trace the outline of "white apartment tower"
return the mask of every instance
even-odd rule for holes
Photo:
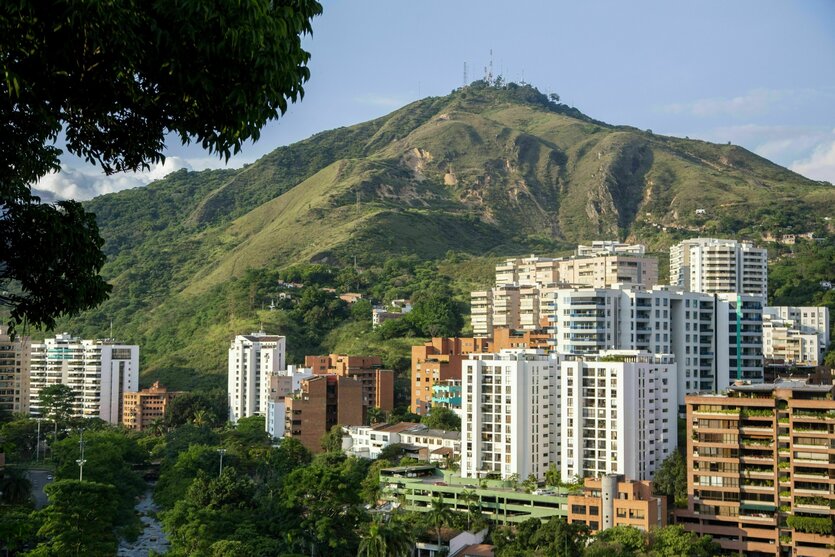
[[[560,424],[561,459],[560,470],[563,478],[598,476],[615,473],[639,480],[651,480],[664,459],[677,448],[677,407],[676,392],[677,374],[673,356],[668,354],[652,354],[641,351],[603,351],[599,355],[567,357],[560,363],[560,390],[562,394]]]
[[[483,478],[492,477],[507,478],[515,474],[519,479],[526,479],[531,474],[542,480],[550,464],[559,462],[559,442],[556,434],[559,430],[559,368],[557,359],[538,350],[505,350],[495,354],[472,354],[462,364],[462,402],[461,473],[463,477]]]
[[[269,335],[261,331],[246,335],[238,335],[232,340],[228,353],[228,384],[229,418],[232,423],[236,423],[239,418],[255,415],[266,415],[270,391],[270,383],[268,375],[285,369],[286,347],[286,340],[284,336]]]
[[[110,339],[83,340],[64,333],[32,345],[30,380],[30,413],[34,416],[42,416],[45,412],[40,403],[40,391],[51,385],[61,383],[69,386],[76,394],[73,410],[73,417],[98,418],[113,424],[121,423],[122,413],[122,393],[127,392],[137,392],[139,387],[139,346],[120,344]]]
[[[547,316],[555,350],[561,354],[592,355],[604,350],[641,350],[657,354],[674,354],[677,371],[678,402],[683,405],[685,394],[722,390],[739,378],[757,383],[763,381],[762,340],[762,306],[760,297],[729,294],[713,295],[689,292],[663,286],[648,290],[632,286],[616,288],[587,288],[553,289],[542,302],[543,310]]]
[[[684,241],[670,248],[670,284],[690,291],[709,293],[739,293],[758,296],[764,299],[767,297],[767,249],[757,248],[751,242],[710,238],[697,238]]]
[[[13,341],[8,334],[6,327],[0,327],[0,411],[10,414],[15,413],[29,413],[29,400],[31,341],[29,337],[17,335]]]

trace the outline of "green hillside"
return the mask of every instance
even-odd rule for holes
[[[471,268],[489,270],[492,257],[523,253],[564,253],[578,242],[613,238],[644,242],[659,252],[681,238],[700,234],[731,235],[759,240],[764,232],[829,232],[825,219],[835,205],[833,186],[808,180],[737,146],[666,137],[628,127],[607,125],[551,100],[531,87],[512,84],[498,87],[476,82],[445,97],[423,99],[373,121],[318,134],[302,142],[278,149],[240,170],[177,172],[149,186],[99,197],[86,204],[98,217],[109,260],[102,273],[115,286],[110,301],[61,327],[81,334],[102,335],[112,320],[118,337],[142,345],[145,377],[180,377],[183,384],[214,383],[225,371],[225,343],[231,335],[259,325],[291,330],[285,314],[260,310],[277,294],[274,272],[297,263],[314,262],[338,268],[350,264],[369,273],[402,256],[441,261],[434,269],[449,276],[460,298],[468,286],[486,279],[484,274],[474,277]],[[332,348],[339,333],[320,338],[319,349]]]

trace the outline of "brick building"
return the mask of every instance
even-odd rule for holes
[[[386,412],[394,410],[394,374],[392,370],[382,369],[382,359],[378,356],[359,356],[335,354],[329,355],[305,356],[305,367],[312,368],[314,375],[331,374],[343,377],[351,377],[362,384],[362,404],[367,408],[376,407]]]
[[[359,425],[364,424],[363,387],[360,382],[352,378],[331,374],[319,374],[307,379],[302,380],[300,389],[285,398],[285,437],[292,437],[297,439],[312,452],[317,453],[322,451],[321,440],[324,434],[337,424],[344,426]]]
[[[610,474],[599,478],[585,478],[583,495],[568,495],[568,523],[578,522],[586,524],[594,533],[616,526],[630,526],[645,531],[658,527],[667,526],[667,515],[666,498],[652,495],[652,482],[625,480],[622,475]]]

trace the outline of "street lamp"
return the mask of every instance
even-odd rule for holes
[[[83,465],[86,463],[86,459],[84,457],[84,446],[83,433],[84,429],[80,427],[80,458],[76,462],[79,466],[79,481],[83,481]]]
[[[223,457],[226,451],[226,449],[224,448],[220,448],[216,450],[219,452],[220,456],[219,477],[222,475],[223,465]]]

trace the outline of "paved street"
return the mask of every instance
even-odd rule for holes
[[[44,491],[45,486],[52,481],[47,478],[52,475],[52,471],[42,470],[27,470],[27,476],[32,484],[32,493],[35,500],[35,506],[39,509],[46,505],[48,501],[48,499]]]

